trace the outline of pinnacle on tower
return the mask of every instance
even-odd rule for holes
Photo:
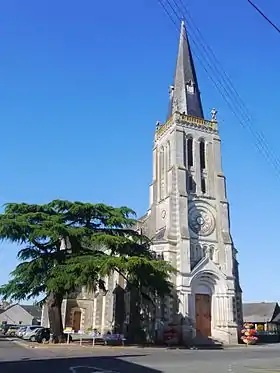
[[[174,81],[174,85],[170,87],[170,104],[168,116],[169,117],[176,112],[184,113],[187,115],[204,118],[202,106],[193,59],[186,30],[184,20],[181,24],[179,47]]]

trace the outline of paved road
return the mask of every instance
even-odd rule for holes
[[[280,345],[271,346],[228,349],[220,351],[192,350],[180,350],[121,348],[96,348],[92,349],[67,347],[40,348],[36,349],[23,348],[0,338],[0,373],[91,373],[109,371],[121,373],[202,373],[223,373],[227,372],[236,373],[269,373],[280,372]]]

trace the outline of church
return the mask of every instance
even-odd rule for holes
[[[169,91],[170,99],[168,117],[165,123],[157,123],[155,133],[153,152],[153,174],[150,189],[150,205],[147,214],[139,220],[139,229],[150,238],[153,244],[152,249],[161,257],[170,262],[179,272],[172,277],[175,297],[166,300],[163,313],[154,315],[153,321],[158,329],[163,329],[170,324],[179,326],[183,341],[195,338],[212,338],[226,344],[237,343],[239,327],[242,323],[242,293],[239,282],[237,255],[230,232],[229,205],[226,193],[226,182],[221,163],[221,141],[219,135],[216,109],[212,110],[210,120],[204,118],[197,77],[184,22],[181,27],[177,60],[174,82]],[[108,290],[106,294],[89,294],[84,291],[75,294],[64,300],[62,310],[64,326],[79,330],[98,329],[101,333],[111,330],[117,319],[121,330],[125,330],[125,325],[129,323],[129,294],[125,293],[125,282],[119,275],[115,274],[106,280]],[[42,324],[47,326],[47,310],[43,309]],[[115,283],[120,291],[116,291]]]
[[[163,255],[164,259],[171,262],[178,271],[178,275],[172,280],[178,295],[179,313],[186,322],[182,323],[183,335],[192,324],[196,336],[206,337],[210,336],[225,343],[237,343],[239,327],[242,323],[242,293],[239,282],[238,265],[236,254],[230,231],[229,206],[226,193],[226,180],[222,170],[221,157],[221,141],[218,130],[217,111],[212,109],[210,121],[204,118],[196,72],[184,23],[182,21],[174,83],[169,90],[170,97],[168,119],[164,124],[157,123],[153,151],[153,177],[150,189],[150,207],[146,216],[141,219],[144,234],[152,239],[154,251]],[[170,313],[167,318],[173,318]]]

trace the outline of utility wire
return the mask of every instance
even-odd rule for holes
[[[280,33],[280,28],[273,23],[257,6],[250,0],[247,0],[250,4],[264,19],[275,29]]]
[[[215,62],[210,60],[210,64],[205,57],[201,58],[200,53],[198,54],[194,51],[193,51],[208,76],[225,101],[236,118],[243,128],[247,129],[255,139],[256,143],[255,144],[257,148],[265,157],[274,168],[278,176],[280,176],[280,163],[277,157],[273,153],[267,144],[263,136],[254,130],[250,122],[250,118],[248,114],[244,112],[245,106],[237,92],[234,88],[227,74],[223,72],[227,79],[224,79],[221,73],[221,67],[217,68]],[[169,8],[166,5],[162,0],[158,0],[163,9],[177,29],[180,29],[170,13],[170,8],[178,20],[182,20],[181,13],[181,9],[176,0],[174,0],[175,6],[174,7],[169,0],[165,0],[169,7]],[[194,45],[197,47],[198,43],[189,32],[189,36],[192,40]],[[236,105],[241,112],[241,117],[236,112]],[[212,57],[217,61],[211,48],[207,48],[211,50]],[[204,52],[207,50],[198,38],[199,43],[203,46]],[[205,56],[209,58],[209,54],[207,52]],[[235,107],[232,102],[232,98],[235,102]],[[185,4],[180,0],[181,6]],[[207,67],[204,66],[206,61]],[[239,101],[235,98],[239,98]],[[214,74],[213,71],[213,66],[214,68]],[[226,83],[226,88],[224,83]],[[185,6],[183,6],[186,10]],[[174,8],[178,9],[178,11]]]
[[[213,70],[213,65],[215,68],[215,63],[212,61],[208,62],[204,55],[202,60],[200,55],[195,54],[210,79],[214,84],[216,88],[222,96],[226,102],[230,109],[238,120],[242,127],[246,129],[255,137],[257,149],[262,152],[267,159],[277,172],[277,174],[280,174],[279,165],[279,161],[271,152],[264,138],[257,133],[252,127],[249,122],[249,118],[244,119],[240,119],[236,112],[236,108],[232,104],[232,99],[236,99],[236,97],[228,97],[228,91],[225,87],[223,83],[222,75],[219,68],[217,71],[217,76]],[[178,20],[182,19],[181,15],[179,15],[177,11],[174,7],[169,0],[166,1],[176,16]],[[193,38],[191,33],[189,32],[189,36],[197,48],[197,41]],[[181,13],[178,3],[174,0],[175,5],[179,12]],[[208,68],[206,68],[204,62],[206,62]],[[212,72],[209,75],[209,69]],[[242,116],[244,114],[242,111]],[[277,169],[276,164],[278,167]]]
[[[199,29],[196,25],[191,15],[183,1],[184,0],[178,0],[181,6],[185,11],[183,13],[180,7],[176,0],[173,0],[178,12],[183,14],[184,19],[188,17],[193,24],[198,34],[196,43],[200,44],[205,54],[203,57],[211,71],[218,81],[227,95],[230,94],[230,99],[234,101],[235,105],[237,105],[239,111],[241,111],[242,123],[238,117],[238,119],[243,128],[247,129],[255,139],[259,145],[266,154],[270,161],[277,165],[280,170],[280,162],[278,158],[273,151],[268,145],[262,133],[254,129],[252,125],[253,119],[249,111],[244,102],[235,88],[230,78],[223,68],[221,64],[217,59],[212,49],[207,44],[203,38],[203,36]],[[192,31],[189,22],[187,27]],[[175,10],[174,9],[171,4],[171,9]],[[170,4],[171,1],[167,0]],[[210,62],[207,61],[208,58]]]
[[[278,177],[280,174],[280,163],[277,157],[273,153],[262,135],[255,130],[252,126],[250,122],[250,118],[246,112],[244,120],[244,109],[240,106],[240,102],[245,106],[241,99],[238,101],[236,98],[240,97],[237,92],[234,88],[229,78],[226,81],[223,77],[221,66],[217,68],[215,63],[210,57],[210,63],[207,59],[209,56],[206,49],[206,57],[203,55],[201,59],[201,52],[198,56],[195,52],[195,54],[208,76],[214,84],[215,86],[238,121],[244,129],[249,130],[250,134],[255,138],[255,144],[258,150],[263,154],[267,161],[272,165],[276,172]],[[189,32],[189,36],[195,46],[199,49],[197,45],[198,43],[202,46],[205,52],[205,48],[203,44],[201,44],[200,40],[195,40],[190,32]],[[169,0],[166,0],[175,14],[178,20],[183,18],[178,13]],[[181,14],[181,10],[176,0],[174,0],[175,6]],[[232,94],[232,90],[237,94],[234,95]],[[205,66],[205,61],[208,67],[207,69]],[[208,74],[210,69],[211,74],[212,75]],[[228,91],[228,87],[230,88],[230,92]],[[241,112],[241,120],[240,117],[240,110]],[[236,109],[238,109],[238,113],[237,114]],[[189,30],[191,30],[188,24]],[[224,83],[226,83],[226,88]],[[234,101],[234,106],[232,101]],[[182,3],[182,0],[179,1]],[[215,57],[213,53],[212,51],[213,56]]]

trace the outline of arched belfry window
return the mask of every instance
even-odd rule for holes
[[[200,166],[201,170],[204,170],[206,168],[206,164],[205,149],[205,144],[204,140],[201,140],[200,143]]]
[[[193,140],[192,138],[188,138],[187,141],[187,152],[188,168],[192,167],[193,165]]]
[[[160,175],[161,179],[163,177],[164,169],[164,148],[162,147],[161,146],[159,160],[160,168],[159,166],[160,171]]]
[[[206,194],[206,188],[207,188],[205,175],[206,163],[206,149],[205,142],[202,138],[199,142],[200,163],[201,177],[201,190],[202,194]]]
[[[166,161],[167,165],[167,172],[171,166],[171,154],[170,141],[168,141],[167,144],[167,163]]]
[[[206,192],[206,181],[204,177],[202,175],[201,182],[201,190],[204,195]]]
[[[164,198],[165,188],[165,173],[164,156],[164,149],[165,148],[161,147],[159,157],[159,170],[160,188],[160,199]]]

